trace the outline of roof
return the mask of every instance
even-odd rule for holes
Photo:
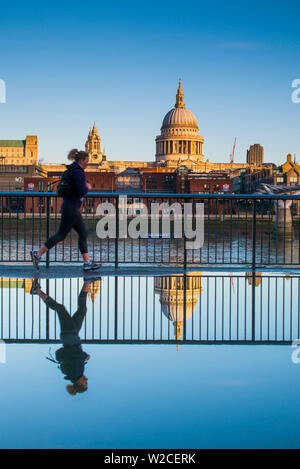
[[[0,147],[25,147],[26,140],[0,140]]]
[[[197,121],[195,116],[191,111],[186,108],[181,107],[177,108],[176,107],[172,109],[165,115],[165,116],[163,120],[162,127],[163,128],[171,126],[178,126],[191,127],[197,129],[198,129],[198,126]]]

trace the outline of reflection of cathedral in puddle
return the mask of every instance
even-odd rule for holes
[[[186,297],[186,321],[193,315],[196,305],[198,297],[202,292],[202,272],[195,272],[186,275],[186,296],[184,293],[185,280],[183,275],[177,275],[165,277],[156,277],[154,283],[156,293],[160,295],[160,301],[163,313],[168,319],[172,321],[174,328],[174,334],[177,341],[181,339],[184,320],[184,302]]]
[[[255,275],[255,280],[254,284],[256,288],[262,284],[262,273],[260,272],[256,272]],[[247,272],[246,275],[247,280],[249,285],[253,285],[253,278],[254,276],[252,272]],[[289,274],[285,274],[284,276],[286,280],[290,280],[291,279],[291,275]]]
[[[262,273],[260,272],[256,272],[255,275],[255,281],[254,283],[255,287],[261,285],[262,281]],[[249,285],[253,285],[253,280],[254,274],[253,276],[252,272],[246,272],[246,277]]]
[[[95,281],[90,283],[88,291],[88,295],[90,302],[91,300],[94,306],[98,295],[100,291],[101,281],[101,279],[99,279]]]

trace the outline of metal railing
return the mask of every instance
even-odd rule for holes
[[[194,274],[163,276],[142,276],[100,277],[88,286],[88,291],[83,298],[77,300],[84,285],[83,279],[41,279],[39,293],[31,297],[32,279],[0,278],[0,339],[10,343],[59,343],[63,325],[60,321],[60,315],[74,315],[75,311],[81,316],[82,323],[79,333],[82,342],[91,343],[132,343],[145,344],[156,343],[191,344],[288,344],[300,338],[300,277],[296,276],[255,273],[226,274],[210,275],[200,272]],[[78,312],[80,300],[82,310]]]
[[[134,193],[130,194],[106,193],[90,193],[84,200],[82,211],[89,233],[88,244],[90,254],[93,259],[104,264],[113,264],[116,268],[121,264],[131,264],[187,266],[220,265],[249,266],[254,269],[264,266],[300,266],[300,196],[279,195],[197,194]],[[43,244],[49,236],[57,230],[60,218],[59,209],[62,200],[54,193],[0,192],[0,262],[27,263],[31,262],[29,252]],[[186,202],[192,205],[192,225],[195,221],[197,205],[204,204],[204,244],[198,249],[188,249],[188,239],[183,230],[181,238],[175,237],[175,216],[170,215],[170,233],[164,233],[162,221],[163,215],[159,216],[159,232],[152,236],[150,227],[151,203],[181,204],[182,208]],[[128,213],[135,214],[140,203],[144,203],[149,210],[149,232],[146,236],[135,239],[120,236],[120,199],[126,195]],[[46,266],[55,263],[82,263],[77,244],[77,235],[72,231],[64,241],[53,248],[45,257]],[[100,218],[97,214],[97,205],[109,201],[115,208],[116,229],[114,238],[100,239],[95,231]],[[133,215],[128,218],[129,224]]]

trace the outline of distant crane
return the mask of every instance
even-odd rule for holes
[[[231,154],[230,155],[230,164],[233,164],[234,160],[234,156],[236,144],[236,136],[235,138],[233,148],[233,150]]]

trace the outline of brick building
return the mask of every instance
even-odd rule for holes
[[[188,175],[188,183],[189,193],[203,193],[216,194],[233,193],[233,182],[231,178],[225,173],[219,173],[209,172],[211,173],[192,174],[194,173]]]
[[[45,172],[40,166],[34,165],[0,165],[0,191],[7,192],[20,192],[24,190],[24,181],[26,177],[39,177],[43,178]],[[20,212],[24,211],[24,197],[19,197],[15,196],[11,197],[4,196],[0,198],[0,209],[6,212],[12,211],[13,212]]]
[[[29,193],[36,192],[56,192],[57,186],[62,176],[62,172],[58,171],[49,172],[47,177],[37,177],[33,176],[24,178],[24,191]],[[87,172],[86,174],[88,183],[91,184],[92,188],[90,192],[115,192],[115,174],[111,172]],[[26,213],[46,213],[46,197],[38,197],[26,198]],[[62,202],[62,198],[50,197],[50,213],[59,213]],[[91,213],[93,208],[91,204],[93,204],[92,200],[87,200],[86,205],[84,204],[83,210]]]
[[[173,169],[163,168],[148,168],[140,170],[142,177],[142,188],[143,192],[153,192],[170,193],[175,192],[176,188],[176,174]]]
[[[198,193],[201,194],[229,194],[233,193],[233,181],[226,172],[215,172],[213,171],[209,173],[188,174],[188,192],[194,194]],[[235,204],[227,200],[203,199],[204,203],[204,210],[206,214],[212,215],[217,214],[221,215],[224,214],[229,214],[235,210]]]

